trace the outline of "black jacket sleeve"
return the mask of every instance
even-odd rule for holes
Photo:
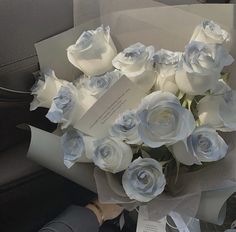
[[[98,232],[99,230],[99,224],[96,215],[89,209],[83,207],[77,206],[71,206],[65,210],[61,215],[47,224],[41,229],[40,228],[39,232]]]

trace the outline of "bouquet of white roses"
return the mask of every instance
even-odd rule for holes
[[[182,52],[175,52],[163,49],[156,51],[153,46],[146,46],[141,43],[136,43],[118,53],[110,35],[110,28],[101,26],[95,30],[83,32],[75,44],[67,48],[67,55],[70,62],[85,74],[73,83],[58,79],[52,71],[45,73],[32,89],[33,99],[31,110],[39,106],[50,108],[47,115],[48,119],[55,123],[59,123],[64,132],[61,142],[64,153],[64,163],[69,168],[77,162],[92,162],[98,167],[95,171],[95,179],[97,183],[98,193],[101,199],[121,203],[139,204],[160,205],[167,195],[175,197],[180,192],[189,192],[183,186],[187,181],[190,188],[192,173],[203,168],[207,169],[211,162],[216,162],[228,155],[228,145],[218,132],[228,132],[236,130],[236,92],[227,83],[230,73],[224,72],[224,67],[232,64],[234,60],[226,48],[230,38],[230,34],[212,21],[204,21],[195,28],[191,39]],[[119,113],[117,119],[111,122],[105,137],[97,138],[80,130],[79,120],[103,97],[110,91],[112,87],[123,78],[128,78],[144,96],[137,107]],[[189,193],[195,193],[199,191],[195,181],[195,185]],[[114,195],[109,194],[113,191]]]

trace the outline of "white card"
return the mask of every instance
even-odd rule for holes
[[[132,82],[126,77],[122,76],[116,83],[112,85],[108,91],[100,98],[97,101],[82,117],[74,126],[76,128],[87,134],[88,134],[97,138],[102,138],[108,135],[109,129],[119,115],[125,111],[129,109],[135,109],[140,103],[144,95],[144,91],[140,89],[137,85]]]
[[[151,221],[149,218],[147,207],[148,206],[140,206],[139,209],[138,219],[136,232],[165,232],[166,230],[166,217],[158,221]]]

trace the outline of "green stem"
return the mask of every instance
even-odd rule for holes
[[[196,123],[198,127],[202,125],[201,124],[199,117],[196,121]]]
[[[158,162],[163,166],[166,165],[166,164],[171,162],[172,161],[174,160],[172,159],[170,159],[166,161],[162,161]]]
[[[194,96],[190,95],[186,95],[185,98],[186,103],[187,101],[187,106],[188,110],[192,111],[191,110],[191,106],[194,98]]]
[[[185,108],[187,105],[188,104],[186,100],[184,100],[182,104],[183,105],[181,106]]]

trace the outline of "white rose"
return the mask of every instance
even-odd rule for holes
[[[230,86],[223,80],[221,78],[217,83],[215,87],[215,89],[214,87],[211,91],[210,90],[211,94],[216,95],[223,94],[228,91],[232,91],[231,90]]]
[[[206,126],[197,127],[193,132],[185,141],[181,141],[173,145],[173,152],[176,159],[180,162],[186,165],[191,165],[196,164],[200,165],[203,162],[210,162],[217,161],[221,159],[226,155],[228,148],[227,144],[225,142],[216,131],[216,130],[210,127]]]
[[[116,56],[117,52],[114,44],[110,35],[110,28],[101,26],[94,30],[90,30],[82,33],[82,34],[76,42],[76,44],[70,46],[67,50],[67,56],[69,60],[74,66],[78,68],[88,76],[100,75],[112,69],[112,59]]]
[[[184,55],[179,67],[177,70],[175,78],[177,84],[180,90],[185,93],[192,95],[200,95],[204,93],[209,90],[214,89],[220,77],[220,73],[225,66],[232,64],[234,60],[231,56],[222,45],[216,44],[206,44],[199,42],[192,42],[186,46]]]
[[[122,171],[126,169],[131,162],[133,157],[133,154],[131,149],[130,146],[119,140],[114,138],[105,138],[103,139],[94,141],[94,145],[93,160],[96,166],[97,165],[100,169],[113,173],[117,173]]]
[[[61,143],[63,148],[64,154],[64,162],[65,166],[69,168],[73,166],[76,162],[92,162],[92,151],[93,141],[92,137],[87,136],[83,134],[79,131],[71,128],[65,133],[63,135],[61,139]]]
[[[74,126],[76,123],[83,115],[94,103],[97,99],[94,99],[89,96],[85,96],[79,92],[77,88],[71,83],[67,83],[67,85],[62,86],[58,92],[58,93],[54,98],[51,107],[48,112],[46,116],[49,120],[55,123],[62,123],[62,127],[63,129],[68,127],[69,125]]]
[[[235,90],[231,90],[219,95],[212,95],[206,96],[200,100],[200,101],[197,107],[198,111],[198,114],[201,124],[206,125],[210,125],[214,128],[221,131],[235,131],[236,129],[236,92]]]
[[[149,46],[147,47],[141,43],[136,43],[127,48],[122,52],[117,55],[113,60],[112,63],[115,68],[119,70],[132,81],[142,88],[145,92],[147,92],[151,89],[155,82],[156,78],[155,72],[151,61],[151,57],[152,57],[154,52],[154,48],[153,46]]]
[[[34,95],[34,98],[30,105],[30,109],[31,111],[37,109],[35,108],[41,107],[50,108],[53,98],[54,98],[61,87],[62,85],[67,83],[66,81],[58,79],[56,76],[54,71],[52,70],[51,70],[44,74],[44,80],[39,79],[37,83],[32,87],[31,92],[32,90],[32,95]]]
[[[125,191],[129,198],[136,200],[140,202],[146,202],[150,201],[162,193],[164,190],[166,183],[165,177],[162,171],[162,167],[160,163],[154,159],[148,158],[138,158],[132,162],[128,168],[123,175],[122,179],[122,183]]]
[[[138,116],[140,121],[139,128],[139,134],[143,142],[150,147],[159,147],[166,144],[166,145],[173,144],[188,137],[191,134],[195,127],[195,121],[192,113],[188,110],[182,107],[177,97],[170,93],[166,92],[157,91],[150,94],[143,99],[137,111]]]
[[[119,117],[112,126],[109,132],[111,136],[116,137],[124,141],[129,144],[139,144],[141,143],[141,139],[138,132],[139,121],[135,111],[132,111],[128,110],[119,116]]]
[[[99,98],[123,75],[117,70],[114,71],[110,72],[108,72],[101,76],[93,76],[90,78],[83,78],[80,82],[78,87],[82,89],[88,94],[93,96],[98,99]]]
[[[213,21],[206,20],[204,21],[196,27],[190,40],[191,41],[197,41],[205,43],[211,43],[224,44],[222,43],[227,42],[230,40],[230,36],[228,32],[224,30],[217,24]]]
[[[66,86],[62,86],[58,92],[58,93],[54,98],[51,107],[48,112],[46,116],[49,120],[55,123],[65,123],[68,127],[71,123],[72,119],[72,115],[75,109],[76,102],[77,96],[77,90],[73,84],[69,82]]]
[[[178,87],[175,80],[175,75],[177,68],[182,56],[182,52],[173,52],[168,50],[162,49],[161,49],[156,53],[155,53],[152,59],[153,59],[154,65],[157,70],[157,79],[154,88],[156,90],[160,90],[170,92],[176,95],[178,92]]]

